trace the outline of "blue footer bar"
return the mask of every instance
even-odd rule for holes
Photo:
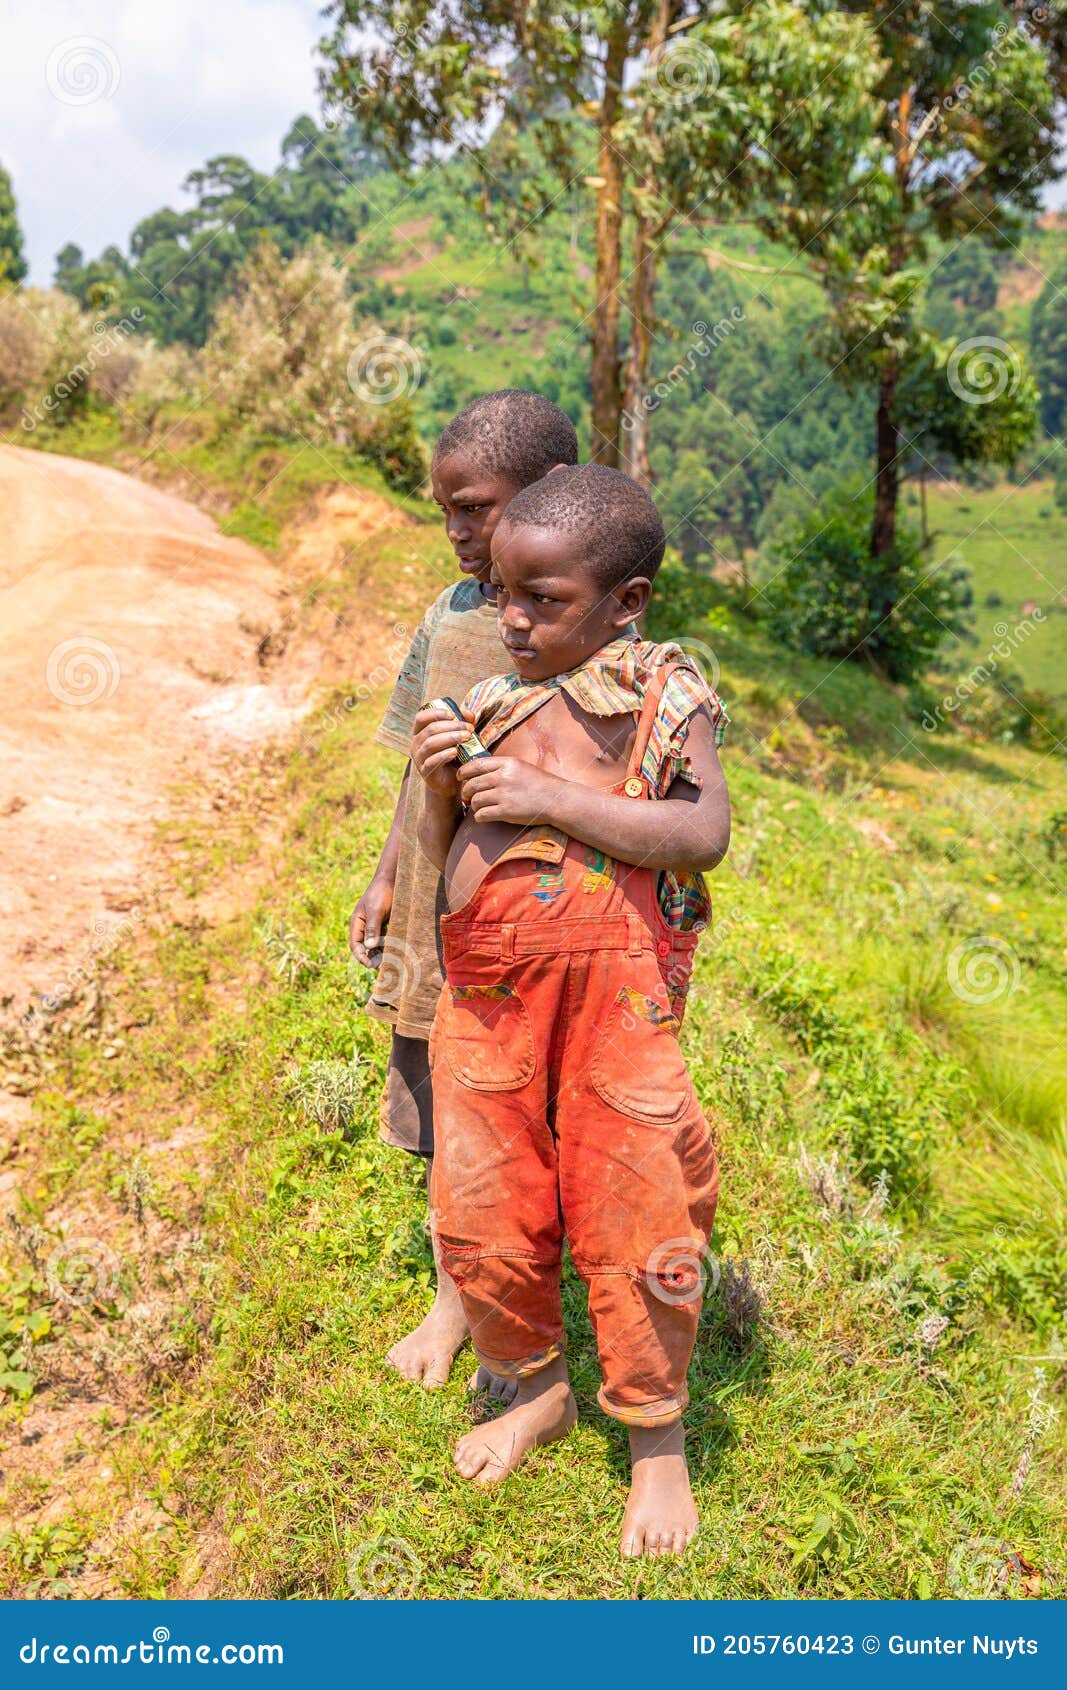
[[[474,1690],[491,1680],[501,1690],[550,1690],[585,1673],[595,1690],[685,1686],[858,1684],[909,1689],[919,1683],[1064,1685],[1067,1654],[1067,1604],[1052,1601],[784,1602],[260,1602],[239,1601],[9,1602],[0,1606],[0,1685],[139,1679],[149,1673],[157,1687],[173,1682],[244,1683],[253,1678],[275,1685],[374,1685],[386,1690]]]

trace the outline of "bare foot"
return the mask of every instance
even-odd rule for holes
[[[631,1428],[629,1433],[632,1464],[632,1481],[620,1539],[621,1553],[628,1557],[680,1555],[698,1532],[698,1517],[691,1489],[684,1448],[684,1431],[680,1420],[666,1429]]]
[[[445,1274],[441,1274],[433,1306],[419,1325],[388,1352],[385,1360],[407,1379],[428,1389],[438,1389],[446,1384],[456,1354],[469,1334],[466,1319],[455,1283]]]
[[[468,1391],[472,1397],[484,1397],[486,1404],[497,1403],[510,1404],[515,1398],[518,1381],[511,1378],[502,1378],[491,1373],[480,1364],[469,1380]]]
[[[562,1357],[535,1374],[519,1381],[512,1406],[502,1415],[477,1427],[459,1440],[454,1451],[455,1466],[462,1476],[482,1484],[496,1483],[517,1468],[526,1455],[536,1447],[563,1438],[576,1422],[578,1413]]]

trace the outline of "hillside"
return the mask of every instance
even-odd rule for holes
[[[1064,1596],[1062,1311],[1067,1293],[1063,928],[1067,771],[1061,758],[1006,744],[924,734],[898,696],[852,665],[826,668],[776,648],[723,587],[668,569],[655,626],[714,654],[733,721],[724,755],[735,806],[734,849],[715,879],[716,926],[703,945],[684,1037],[701,1096],[717,1124],[725,1185],[688,1419],[704,1532],[683,1565],[619,1563],[613,1545],[623,1497],[620,1432],[595,1410],[593,1352],[578,1281],[566,1280],[581,1425],[569,1444],[541,1452],[501,1493],[475,1495],[452,1474],[446,1445],[470,1420],[462,1367],[445,1392],[417,1396],[382,1364],[383,1353],[426,1304],[431,1267],[417,1173],[377,1143],[384,1032],[358,1013],[370,980],[346,958],[344,921],[385,837],[400,768],[370,737],[415,615],[451,571],[441,535],[423,504],[398,503],[351,458],[313,464],[298,446],[213,448],[175,434],[151,471],[208,502],[224,529],[256,521],[291,584],[294,641],[339,629],[331,674],[296,733],[242,768],[210,809],[173,799],[154,870],[179,898],[98,961],[99,1025],[60,1021],[32,1079],[33,1111],[4,1168],[15,1209],[0,1311],[8,1360],[2,1591],[85,1596]],[[358,520],[365,498],[394,521]]]
[[[234,158],[214,160],[192,179],[194,205],[184,213],[162,210],[135,229],[136,263],[114,253],[86,263],[72,248],[62,253],[56,276],[87,305],[105,299],[112,319],[138,310],[140,328],[178,346],[201,344],[246,259],[266,233],[288,254],[315,237],[345,266],[356,325],[364,334],[392,336],[422,438],[430,442],[453,411],[477,393],[505,385],[534,386],[565,407],[585,440],[589,410],[588,352],[593,190],[579,180],[549,199],[547,212],[515,237],[501,226],[508,184],[485,185],[460,159],[400,178],[352,128],[322,128],[303,116],[283,139],[280,169],[269,178]],[[812,510],[841,482],[866,482],[873,454],[874,399],[863,387],[847,390],[830,375],[825,354],[826,311],[822,291],[795,254],[773,244],[750,223],[719,225],[709,205],[709,224],[675,228],[659,259],[653,367],[661,397],[651,417],[651,456],[657,495],[674,547],[694,567],[761,581],[767,550],[785,523]],[[926,463],[939,537],[933,557],[963,562],[975,577],[975,639],[950,655],[949,669],[966,672],[988,652],[1000,608],[1036,601],[1050,613],[1038,639],[1021,644],[1011,666],[1025,684],[1067,700],[1067,643],[1058,604],[1066,586],[1053,479],[1062,469],[1056,438],[1040,434],[1004,483],[986,469],[963,478],[952,460],[935,456]],[[990,341],[1009,373],[1029,354],[1034,303],[1064,263],[1063,218],[1050,213],[998,252],[975,239],[931,249],[923,266],[920,316],[938,335]],[[923,461],[912,453],[903,516],[918,523],[914,479]]]

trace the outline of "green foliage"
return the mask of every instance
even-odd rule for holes
[[[887,557],[892,552],[899,482],[899,439],[903,416],[900,384],[922,351],[921,296],[932,245],[972,237],[1003,242],[1016,230],[1019,218],[1036,210],[1042,186],[1056,176],[1056,63],[1047,44],[1002,4],[920,0],[907,8],[863,7],[882,62],[867,142],[859,149],[848,203],[828,205],[821,224],[813,228],[806,208],[784,205],[781,223],[823,279],[831,314],[824,349],[838,380],[877,384],[880,446],[871,548]],[[938,406],[937,434],[954,449],[960,437],[980,458],[997,431]],[[1017,441],[1034,393],[1025,389],[1007,434]],[[984,306],[989,289],[976,282],[972,295]]]
[[[873,1035],[835,1049],[822,1079],[834,1137],[847,1148],[850,1160],[860,1178],[870,1184],[886,1174],[894,1202],[909,1204],[924,1192],[929,1178],[931,1154],[936,1144],[940,1116],[931,1087],[900,1086],[894,1052],[885,1035]]]
[[[936,667],[954,682],[989,663],[1008,628],[1011,648],[1003,666],[1022,677],[1022,696],[1032,690],[1056,700],[1061,710],[1067,695],[1067,613],[1059,607],[1057,589],[1062,563],[1062,544],[1058,523],[1046,524],[1038,514],[1048,495],[1048,482],[1029,485],[968,490],[962,497],[953,489],[931,485],[928,496],[929,524],[932,534],[930,560],[939,564],[965,563],[974,581],[974,637],[948,643]],[[1042,620],[1024,614],[1024,606],[1036,604],[1042,608]],[[975,710],[983,709],[984,688],[970,700]],[[1019,622],[1024,624],[1019,638],[1013,632]],[[990,593],[996,594],[1000,603],[990,603]]]
[[[6,1527],[0,1535],[0,1553],[17,1571],[21,1580],[31,1575],[23,1587],[23,1594],[28,1597],[64,1598],[72,1594],[71,1577],[81,1570],[86,1558],[86,1543],[83,1531],[70,1523],[38,1525],[23,1533],[12,1526]]]
[[[287,258],[315,235],[342,249],[350,247],[375,214],[361,182],[385,161],[368,146],[355,123],[320,128],[310,117],[298,117],[281,143],[282,163],[272,174],[259,172],[237,155],[220,155],[189,174],[183,186],[194,202],[185,212],[164,208],[141,221],[130,235],[128,256],[113,246],[88,264],[78,247],[68,243],[57,256],[55,282],[89,309],[111,309],[119,317],[140,306],[143,330],[165,345],[177,340],[203,345],[218,307],[232,290],[238,272],[265,238],[271,240]]]
[[[963,468],[981,464],[1011,465],[1034,436],[1038,418],[1038,391],[1033,376],[1024,368],[1020,354],[1006,342],[995,337],[964,350],[953,340],[940,341],[919,330],[911,346],[898,391],[897,421],[920,463],[929,464],[942,455]]]
[[[979,242],[967,240],[949,248],[930,276],[925,299],[925,324],[937,337],[950,340],[959,334],[961,319],[965,322],[967,336],[1002,334],[1003,315],[997,308],[998,278],[993,259],[987,247]]]
[[[20,283],[28,272],[23,250],[22,232],[18,220],[16,203],[9,174],[0,163],[0,283]]]
[[[307,1119],[324,1131],[338,1133],[346,1138],[351,1136],[366,1077],[357,1050],[350,1061],[325,1060],[309,1063],[289,1076],[287,1087],[289,1093]]]
[[[770,550],[764,590],[771,631],[785,644],[809,654],[836,659],[868,660],[892,681],[910,681],[927,668],[949,635],[964,633],[971,590],[964,570],[950,564],[931,570],[914,535],[901,530],[894,553],[888,558],[873,558],[869,543],[872,503],[870,494],[843,490],[826,499],[811,515],[785,530]]]
[[[357,99],[368,132],[406,172],[414,158],[460,141],[486,185],[481,202],[490,234],[516,245],[541,220],[560,193],[553,176],[570,192],[579,178],[597,194],[594,262],[599,291],[592,315],[592,420],[598,454],[613,462],[622,424],[621,346],[617,311],[608,309],[602,295],[618,293],[627,211],[637,252],[628,305],[633,329],[626,386],[629,424],[636,429],[635,468],[647,478],[643,424],[647,410],[649,333],[660,247],[672,222],[703,210],[713,197],[719,214],[742,209],[767,226],[770,208],[784,200],[815,219],[847,189],[856,154],[863,149],[877,62],[862,22],[830,8],[812,9],[783,0],[748,0],[713,18],[689,3],[663,8],[632,0],[606,8],[573,5],[521,11],[460,1],[448,10],[406,0],[330,0],[335,33],[324,43],[326,93],[349,108]],[[591,141],[597,145],[601,171],[591,177],[584,162]]]
[[[221,304],[204,351],[204,376],[223,426],[244,429],[252,434],[314,441],[347,440],[369,461],[377,463],[390,483],[411,490],[425,478],[426,461],[405,392],[419,373],[414,349],[402,341],[387,374],[400,395],[378,403],[376,391],[358,372],[377,357],[390,356],[392,343],[374,325],[354,326],[344,273],[321,238],[316,236],[288,261],[271,242],[257,247],[238,276],[235,295]]]
[[[57,283],[111,317],[138,302],[146,311],[139,326],[159,339],[202,340],[265,233],[286,259],[318,234],[346,270],[355,319],[431,348],[415,394],[372,421],[368,450],[397,486],[416,486],[422,464],[414,433],[428,438],[475,393],[502,384],[534,386],[562,405],[587,438],[591,379],[581,347],[593,263],[590,190],[579,177],[540,196],[553,147],[588,149],[588,114],[543,116],[536,85],[496,74],[485,85],[510,113],[477,159],[461,149],[424,166],[405,156],[403,194],[380,149],[345,114],[392,101],[391,83],[375,69],[373,54],[361,71],[353,60],[347,73],[359,86],[333,124],[299,119],[286,138],[277,179],[262,177],[234,158],[212,160],[193,177],[196,202],[190,213],[161,210],[137,227],[128,256],[112,248],[89,263],[69,244],[57,257]],[[827,382],[812,356],[842,308],[852,250],[791,260],[788,248],[805,231],[793,191],[749,210],[787,245],[748,224],[667,235],[657,276],[649,441],[657,495],[675,546],[690,565],[736,564],[845,478],[870,472],[877,365],[850,358],[839,372],[849,383]],[[969,463],[1010,460],[1022,436],[1032,388],[1013,347],[1022,343],[1021,319],[1005,343],[1017,377],[997,403],[959,405],[946,381],[944,360],[958,340],[1006,333],[995,303],[997,272],[980,242],[942,238],[928,228],[922,263],[911,268],[900,298],[943,361],[920,358],[902,386],[903,472],[926,460],[953,473],[957,444]],[[738,61],[738,31],[750,23],[718,15],[679,35],[662,75],[642,78],[657,124],[641,146],[660,145],[671,168],[685,168],[685,146],[740,146],[738,127],[720,133],[729,101],[759,102],[760,87]],[[846,25],[833,17],[804,24],[797,7],[767,5],[761,13],[788,37],[768,86],[791,88],[772,146],[779,159],[817,133],[806,171],[844,167],[846,124],[832,136],[833,98],[848,96],[848,123],[861,127],[871,116],[855,105],[848,66],[819,93],[810,77]],[[121,397],[124,417],[152,430],[166,406],[196,385],[159,365],[159,348]],[[536,209],[530,240],[490,256],[485,241]],[[1055,235],[1033,227],[1025,237],[1025,260],[1048,267]],[[873,346],[886,327],[876,298],[861,329]],[[683,99],[689,65],[708,68],[707,86]],[[749,43],[759,63],[772,48],[769,22],[764,43]],[[722,36],[718,80],[705,57]],[[408,34],[422,30],[422,9],[415,9]],[[380,6],[384,20],[400,18],[396,6]],[[859,202],[852,189],[844,197],[857,217]],[[554,88],[547,58],[537,68]],[[921,371],[923,391],[907,402]],[[929,276],[927,303],[917,282]]]
[[[21,437],[31,437],[37,429],[62,428],[83,418],[90,408],[94,379],[101,361],[92,320],[66,295],[32,289],[0,291],[0,419],[14,424],[17,416]]]
[[[1035,374],[1040,391],[1040,416],[1045,432],[1053,437],[1061,437],[1067,425],[1067,290],[1067,268],[1062,268],[1048,279],[1033,306],[1031,322],[1031,353]],[[1057,470],[1057,503],[1064,472]]]

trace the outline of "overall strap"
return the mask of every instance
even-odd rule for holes
[[[685,666],[676,660],[664,663],[656,671],[646,689],[626,775],[627,781],[639,779],[645,755],[666,682],[674,671]]]

